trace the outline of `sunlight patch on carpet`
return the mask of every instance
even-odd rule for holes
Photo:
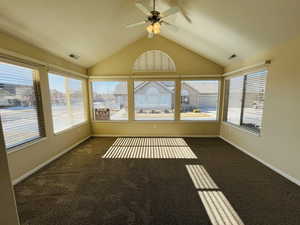
[[[104,155],[103,158],[128,159],[197,159],[197,157],[191,149],[187,144],[183,138],[118,138],[114,143],[108,150]]]

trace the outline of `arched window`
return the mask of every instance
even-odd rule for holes
[[[133,68],[133,72],[176,72],[176,69],[174,61],[165,53],[159,50],[152,50],[145,52],[140,56],[137,58],[134,64]]]

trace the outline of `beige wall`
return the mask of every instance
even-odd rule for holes
[[[256,136],[245,131],[236,128],[222,122],[220,133],[223,137],[242,148],[251,154],[259,158],[279,170],[300,181],[300,131],[299,133],[300,122],[299,118],[300,112],[300,57],[300,38],[298,38],[275,48],[258,56],[230,66],[225,70],[230,71],[241,67],[250,65],[266,59],[272,59],[272,64],[268,67],[269,71],[267,81],[265,104],[261,136]]]
[[[0,183],[0,200],[1,198],[0,205],[0,224],[14,225],[18,225],[19,224],[17,212],[15,199],[13,190],[11,182],[8,164],[7,160],[7,156],[4,143],[1,126],[1,119],[0,122],[0,178],[1,176]]]
[[[57,135],[53,134],[50,97],[48,85],[48,70],[44,67],[36,68],[39,70],[40,82],[42,95],[43,109],[46,131],[46,137],[34,144],[22,147],[22,149],[8,153],[8,160],[12,179],[14,180],[19,178],[31,170],[45,162],[59,153],[82,140],[90,135],[90,125],[88,121],[84,124],[75,128],[67,130],[64,132]],[[75,65],[35,47],[13,38],[5,34],[0,34],[0,48],[12,51],[36,59],[63,67],[67,69],[82,73],[87,71],[83,68]],[[88,103],[88,98],[85,98],[86,102]],[[86,79],[84,84],[87,84]]]
[[[0,32],[0,48],[3,49],[9,50],[23,55],[52,64],[63,67],[66,69],[68,69],[81,73],[85,74],[88,73],[86,69],[80,66],[78,66],[59,57],[53,55],[46,51],[31,45],[21,40],[4,33]]]
[[[223,67],[179,45],[174,42],[160,36],[155,36],[155,39],[142,38],[108,58],[96,64],[96,65],[89,69],[89,76],[107,76],[116,75],[120,76],[125,75],[146,75],[144,74],[132,74],[133,65],[136,59],[144,52],[150,50],[160,50],[168,54],[174,61],[176,65],[177,71],[174,75],[214,75],[218,80],[223,72]],[[129,117],[131,121],[127,122],[92,122],[92,126],[93,134],[98,135],[118,135],[153,136],[187,136],[191,135],[196,136],[214,136],[219,134],[219,128],[220,124],[218,121],[210,122],[188,122],[178,121],[179,115],[176,115],[177,121],[168,121],[154,122],[148,121],[144,122],[140,121],[133,121],[133,112],[132,91],[130,91],[129,98]],[[154,73],[150,74],[146,74],[156,78],[159,77],[167,77],[167,74]],[[179,89],[177,85],[176,91],[178,96],[177,100],[179,100]],[[179,111],[179,102],[176,103],[177,111]],[[129,80],[132,82],[133,78]],[[171,78],[174,80],[179,80]]]
[[[184,75],[200,75],[223,74],[223,67],[193,52],[179,45],[172,41],[160,36],[155,36],[152,40],[146,37],[142,38],[126,47],[105,60],[101,61],[94,66],[90,68],[88,72],[90,76],[105,75],[131,75],[134,62],[136,58],[146,51],[151,50],[160,50],[168,54],[174,61],[176,65],[177,74]]]

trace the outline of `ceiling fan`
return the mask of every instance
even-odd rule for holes
[[[178,28],[174,25],[164,20],[166,18],[179,12],[181,12],[186,20],[191,24],[191,20],[178,5],[170,8],[164,12],[160,13],[156,8],[156,0],[153,0],[153,8],[152,8],[145,4],[141,0],[137,0],[135,4],[137,8],[141,10],[147,17],[146,20],[126,26],[128,28],[136,27],[137,26],[146,24],[148,25],[146,29],[148,32],[148,37],[151,38],[156,34],[159,34],[162,25],[166,25],[171,29],[175,31],[177,31]]]

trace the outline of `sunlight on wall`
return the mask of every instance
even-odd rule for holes
[[[118,138],[115,142],[109,149],[103,157],[104,158],[120,158],[127,159],[131,158],[144,159],[197,159],[197,157],[190,148],[185,141],[181,138]]]

